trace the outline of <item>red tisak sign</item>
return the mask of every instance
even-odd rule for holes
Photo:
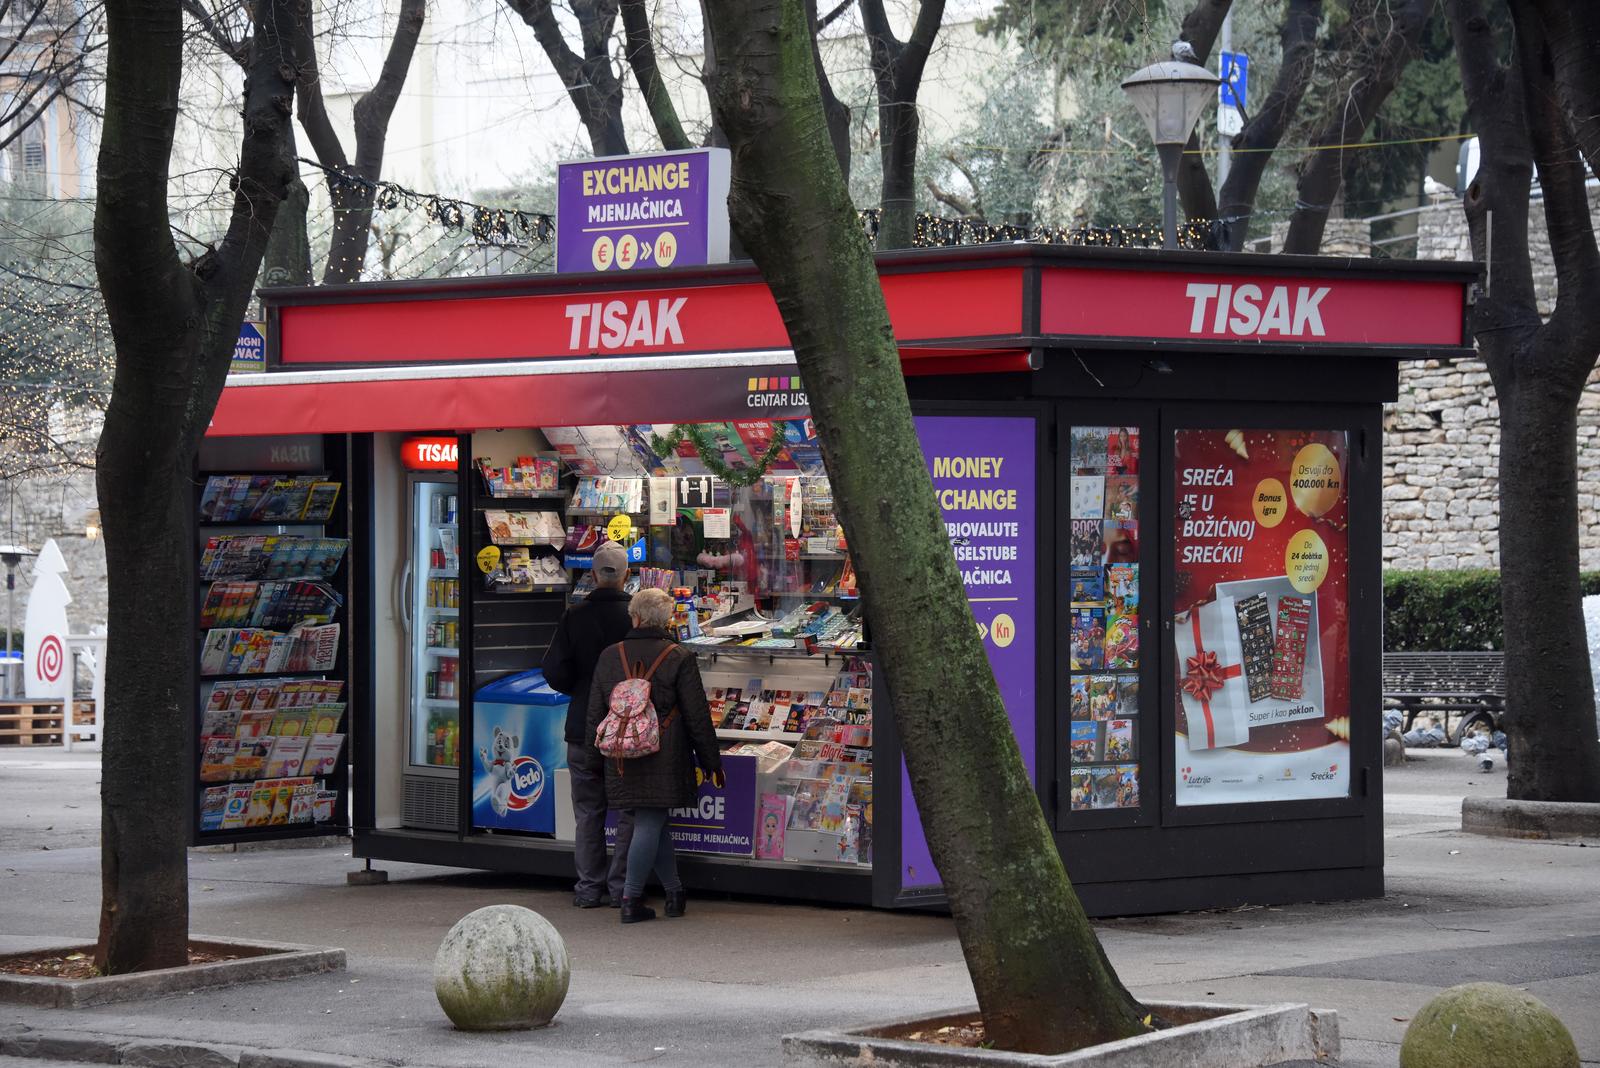
[[[282,365],[429,363],[787,349],[790,341],[770,290],[760,282],[727,284],[429,299],[393,298],[282,306],[279,310],[279,360]],[[882,288],[898,341],[905,342],[1021,335],[1024,271],[1018,266],[961,271],[935,271],[883,275]]]
[[[1042,272],[1040,326],[1042,335],[1115,338],[1285,343],[1430,346],[1463,345],[1463,290],[1458,282],[1406,278],[1370,279],[1329,276],[1296,277],[1166,271],[1051,268]]]
[[[457,470],[459,455],[458,439],[453,436],[424,436],[407,438],[402,445],[402,462],[405,467],[412,470]]]

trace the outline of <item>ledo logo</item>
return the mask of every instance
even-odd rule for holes
[[[541,763],[529,756],[524,755],[516,757],[511,766],[510,783],[511,790],[507,801],[508,810],[521,810],[532,806],[542,795],[546,782],[546,775]]]
[[[47,682],[55,682],[60,678],[64,663],[64,653],[61,641],[57,635],[50,634],[43,639],[37,651],[35,668],[36,676]]]

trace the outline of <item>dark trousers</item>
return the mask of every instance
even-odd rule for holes
[[[614,902],[621,901],[627,858],[634,825],[629,812],[620,812],[614,854],[608,865],[605,831],[607,810],[604,759],[594,747],[568,743],[567,754],[576,827],[574,853],[577,876],[575,895],[586,898],[596,898],[608,892]]]

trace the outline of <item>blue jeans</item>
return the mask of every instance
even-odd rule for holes
[[[677,871],[675,850],[667,828],[668,810],[664,808],[637,808],[632,810],[633,822],[633,836],[628,848],[624,897],[636,901],[642,898],[645,884],[653,868],[665,891],[676,892],[683,888]]]

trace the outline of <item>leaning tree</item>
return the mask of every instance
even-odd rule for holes
[[[968,605],[919,444],[875,265],[830,143],[812,55],[812,23],[804,0],[708,0],[708,29],[720,61],[710,83],[713,106],[734,154],[729,208],[733,226],[772,289],[808,390],[841,520],[850,541],[880,659],[895,701],[907,766],[932,855],[941,874],[989,1038],[1003,1048],[1051,1053],[1144,1031],[1144,1012],[1118,981],[1073,891],[1028,777]]]
[[[109,974],[186,964],[188,916],[187,847],[192,769],[186,744],[195,700],[192,634],[181,622],[193,616],[195,579],[190,544],[193,460],[224,383],[234,345],[279,204],[297,173],[289,135],[296,72],[301,68],[291,32],[307,7],[292,0],[263,0],[255,6],[242,113],[243,129],[230,223],[220,242],[187,261],[173,241],[166,195],[185,60],[182,0],[108,0],[106,81],[94,229],[95,264],[115,347],[113,387],[97,452],[97,484],[107,558],[108,630],[102,812],[102,902],[96,964]]]

